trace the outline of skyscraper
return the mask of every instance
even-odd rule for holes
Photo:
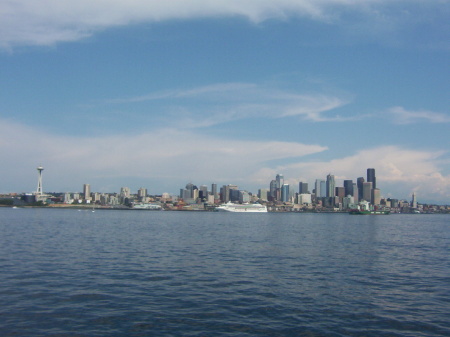
[[[270,182],[269,195],[271,201],[275,201],[277,196],[277,181],[275,180],[273,180]]]
[[[283,184],[281,190],[281,201],[284,202],[288,202],[289,200],[289,185],[287,184]]]
[[[344,180],[344,184],[345,194],[344,196],[346,197],[350,195],[350,196],[354,196],[353,185],[353,181],[351,180]]]
[[[325,184],[325,181],[320,179],[316,179],[315,184],[315,192],[316,198],[324,197],[324,188],[322,188],[322,183]]]
[[[375,169],[373,168],[368,168],[367,171],[367,182],[371,182],[372,183],[372,187],[373,189],[377,188],[376,186],[376,182]]]
[[[329,197],[334,197],[335,195],[335,176],[330,174],[328,176],[327,174],[326,187],[326,196]]]
[[[411,207],[413,208],[417,208],[417,203],[416,194],[415,191],[412,195]]]
[[[372,188],[371,193],[371,199],[372,204],[377,205],[379,205],[381,202],[381,196],[380,189],[374,188]]]
[[[299,185],[299,193],[301,194],[305,194],[309,193],[308,188],[308,183],[300,182]]]
[[[362,200],[363,198],[363,184],[365,181],[366,180],[362,177],[358,177],[360,178],[357,178],[357,185],[359,200]]]
[[[90,200],[90,184],[85,184],[83,185],[83,189],[84,199],[86,200]]]
[[[214,182],[211,186],[211,193],[214,197],[214,199],[217,199],[217,184],[215,183]]]
[[[281,200],[281,189],[284,184],[284,176],[281,174],[277,174],[276,177],[277,187],[276,196],[276,200]]]
[[[370,182],[364,182],[363,184],[363,188],[362,199],[368,202],[372,202],[372,183]]]

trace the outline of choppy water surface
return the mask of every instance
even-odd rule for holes
[[[128,211],[91,211],[1,208],[0,213],[0,330],[2,336],[435,336],[450,336],[450,215],[433,215],[352,216],[345,214],[248,214]]]

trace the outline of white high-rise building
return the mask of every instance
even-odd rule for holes
[[[91,192],[90,188],[90,184],[84,184],[83,187],[84,200],[91,200],[91,195],[90,197]]]
[[[412,195],[411,207],[413,208],[417,208],[417,203],[416,194],[415,191]]]

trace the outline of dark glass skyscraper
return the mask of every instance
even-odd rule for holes
[[[358,177],[360,178],[357,178],[357,183],[358,195],[360,201],[363,197],[363,184],[365,181],[366,180],[362,177]]]
[[[300,194],[304,194],[309,193],[308,188],[308,183],[300,182],[299,185],[299,192]]]
[[[351,180],[344,180],[345,195],[343,196],[347,197],[348,195],[353,196],[354,196],[353,185],[353,181]]]
[[[377,188],[376,186],[376,182],[375,169],[373,168],[368,168],[367,171],[367,182],[371,182],[372,183],[372,187],[373,189]]]

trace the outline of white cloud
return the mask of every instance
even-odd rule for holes
[[[411,5],[411,1],[368,0],[364,1],[348,0],[197,0],[174,0],[170,1],[150,0],[80,0],[76,1],[66,0],[43,0],[39,1],[19,0],[0,0],[0,46],[6,48],[16,45],[51,45],[58,42],[72,41],[86,37],[97,31],[111,27],[144,22],[156,22],[173,19],[186,19],[203,17],[240,16],[247,18],[253,22],[259,22],[271,18],[278,18],[283,19],[294,16],[300,16],[327,22],[338,21],[339,13],[351,10],[355,10],[365,16],[385,22],[393,22],[395,17],[389,14],[386,4],[397,3]],[[429,1],[416,1],[429,6],[440,7],[439,3],[433,4]],[[408,16],[411,22],[417,20],[416,16]]]
[[[442,151],[427,151],[413,150],[396,146],[382,146],[374,148],[362,150],[350,156],[326,161],[303,162],[277,167],[269,170],[265,168],[255,174],[255,180],[260,181],[279,173],[283,173],[290,183],[296,186],[299,181],[314,183],[316,178],[325,179],[327,174],[334,174],[341,187],[343,179],[352,179],[355,183],[357,177],[366,177],[366,168],[376,168],[377,185],[385,197],[404,198],[410,198],[413,191],[417,192],[423,200],[438,200],[442,203],[450,203],[450,176],[441,173],[442,156],[446,153]]]
[[[321,122],[354,120],[362,118],[361,116],[339,116],[332,111],[349,103],[350,99],[329,95],[312,93],[308,94],[294,93],[285,91],[265,85],[260,85],[249,83],[220,83],[207,86],[187,89],[156,92],[140,96],[110,100],[106,102],[112,104],[137,103],[149,101],[155,101],[164,102],[170,120],[174,120],[173,116],[175,115],[180,127],[186,128],[211,126],[235,120],[250,118],[265,118],[269,119],[291,117],[298,117],[304,120],[316,122]],[[199,100],[202,104],[196,104]]]
[[[1,119],[0,128],[0,154],[3,163],[2,172],[4,179],[1,192],[24,191],[31,192],[36,186],[35,166],[44,165],[44,189],[48,191],[79,191],[83,183],[89,183],[98,191],[117,191],[122,186],[127,186],[131,178],[137,181],[135,188],[146,185],[150,180],[152,193],[175,192],[186,183],[190,181],[200,185],[215,182],[221,184],[235,183],[254,192],[259,188],[267,188],[277,173],[282,173],[296,190],[298,181],[309,182],[311,191],[316,178],[325,178],[328,173],[334,174],[339,185],[345,179],[355,179],[366,174],[366,168],[372,167],[376,169],[377,183],[384,197],[409,198],[414,190],[421,201],[431,200],[444,204],[450,203],[450,176],[442,173],[444,151],[422,151],[393,146],[385,146],[362,150],[352,155],[327,161],[301,162],[279,166],[273,164],[287,158],[291,161],[312,154],[317,154],[327,150],[324,146],[291,142],[227,140],[171,129],[161,129],[150,134],[122,135],[103,137],[56,137],[32,128]]]
[[[394,122],[398,124],[407,124],[419,122],[442,123],[450,123],[450,115],[442,113],[434,112],[425,110],[409,111],[402,107],[398,106],[397,107],[393,107],[388,110],[389,115],[394,117]]]
[[[155,179],[171,181],[178,185],[180,181],[195,180],[207,183],[213,181],[230,183],[237,180],[244,181],[258,168],[264,166],[268,161],[303,156],[324,151],[327,147],[290,142],[225,140],[171,129],[158,130],[149,134],[107,136],[109,137],[57,137],[43,133],[38,130],[3,120],[0,124],[0,156],[3,162],[7,164],[2,174],[8,179],[8,184],[20,190],[25,187],[20,187],[26,180],[22,177],[27,177],[30,188],[34,187],[34,177],[31,173],[36,165],[43,164],[53,190],[58,190],[64,186],[75,188],[88,180],[94,185],[93,181],[108,178],[115,181],[119,186],[127,182],[119,182],[125,176],[138,178],[144,181]]]

